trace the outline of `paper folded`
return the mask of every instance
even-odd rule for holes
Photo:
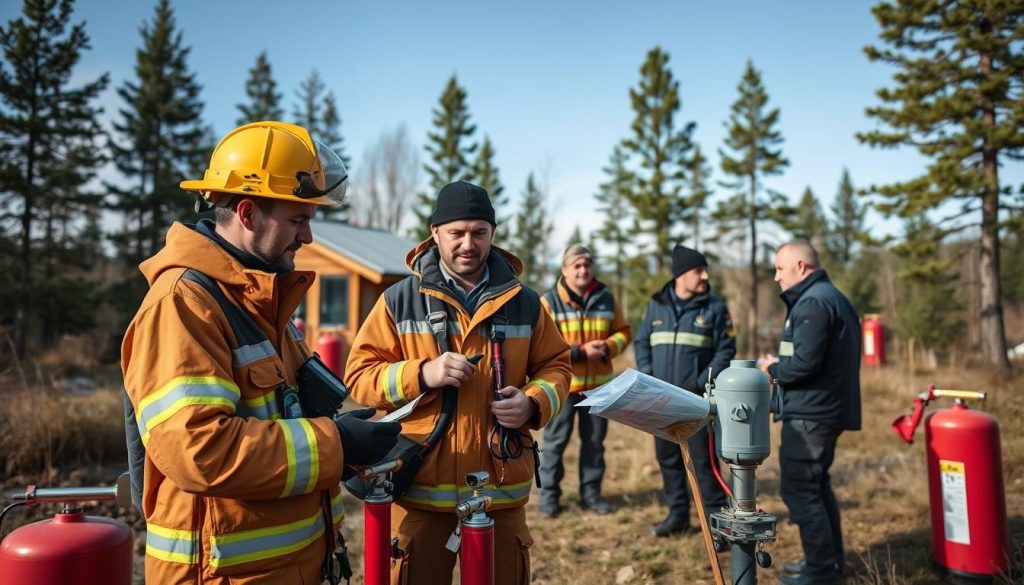
[[[706,399],[681,388],[630,368],[604,385],[584,393],[586,397],[577,407],[590,406],[590,413],[606,418],[671,441],[679,443],[681,439],[690,436],[702,426],[709,415],[710,405]]]

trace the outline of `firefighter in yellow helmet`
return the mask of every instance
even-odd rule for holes
[[[279,122],[257,122],[233,130],[218,143],[203,179],[182,181],[181,188],[199,193],[199,208],[215,208],[215,220],[204,219],[193,225],[173,224],[163,249],[139,266],[151,286],[122,343],[122,366],[127,396],[129,457],[133,473],[133,494],[147,521],[146,581],[152,583],[316,583],[337,580],[340,564],[332,554],[343,546],[338,530],[343,514],[339,485],[344,471],[380,460],[396,442],[399,424],[368,422],[372,409],[339,415],[307,407],[308,377],[296,373],[316,364],[290,317],[313,282],[314,273],[294,269],[295,250],[312,241],[310,222],[319,206],[342,201],[348,177],[340,158],[298,126]]]

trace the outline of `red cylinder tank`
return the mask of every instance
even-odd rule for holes
[[[391,512],[392,498],[389,496],[379,499],[368,496],[364,502],[364,572],[366,585],[388,585],[390,581],[391,549]]]
[[[870,366],[880,366],[884,364],[885,359],[884,336],[884,330],[880,315],[875,314],[869,314],[864,316],[862,323],[862,347],[864,364]]]
[[[59,513],[53,518],[22,526],[8,535],[0,544],[0,573],[3,583],[11,585],[132,585],[133,542],[132,531],[125,523],[111,519],[85,515],[81,512]]]
[[[342,369],[343,347],[343,343],[340,337],[334,332],[327,331],[322,333],[319,337],[317,345],[317,351],[325,365],[339,376],[343,375]]]
[[[998,424],[995,418],[984,412],[969,409],[958,400],[952,407],[933,412],[926,419],[926,442],[934,558],[937,564],[955,574],[968,577],[990,577],[1008,570],[1009,553],[1006,508]]]
[[[494,585],[494,525],[492,520],[489,524],[482,526],[476,526],[469,524],[462,524],[462,538],[459,552],[460,564],[460,582],[464,585]]]

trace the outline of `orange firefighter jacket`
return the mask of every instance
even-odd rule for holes
[[[438,251],[432,240],[424,241],[410,252],[406,262],[414,274],[390,287],[378,300],[356,336],[346,366],[346,384],[358,402],[391,412],[424,394],[418,381],[423,364],[441,354],[426,315],[443,309],[447,314],[450,351],[471,355],[484,353],[476,374],[459,386],[456,415],[444,438],[429,453],[408,491],[398,500],[407,507],[429,510],[452,510],[460,499],[470,493],[463,480],[467,472],[488,471],[491,479],[486,493],[492,496],[495,509],[523,506],[528,499],[534,470],[531,430],[541,429],[563,406],[571,374],[568,348],[546,311],[541,310],[538,295],[517,280],[523,266],[517,258],[493,246],[487,260],[490,280],[471,316],[445,285],[440,272]],[[491,454],[489,438],[494,420],[489,408],[493,397],[490,332],[491,322],[506,320],[503,349],[506,385],[518,387],[535,403],[538,412],[522,431],[524,448],[522,456],[503,463]],[[441,391],[428,391],[409,416],[402,420],[404,435],[419,442],[429,435],[440,413]],[[434,298],[433,307],[428,306],[427,296]]]
[[[570,389],[573,393],[593,389],[608,382],[614,377],[611,359],[622,353],[632,338],[632,329],[623,316],[621,308],[609,289],[601,282],[594,280],[596,286],[584,300],[570,291],[563,277],[559,277],[556,285],[541,297],[542,303],[553,319],[565,340],[570,344],[573,373]],[[608,349],[607,359],[603,361],[592,361],[581,355],[579,349],[581,345],[594,340],[604,341]]]
[[[315,277],[311,272],[297,271],[280,275],[245,268],[214,241],[177,222],[168,232],[165,248],[140,266],[151,287],[122,341],[122,371],[146,452],[142,506],[147,522],[146,581],[150,583],[241,582],[318,583],[325,554],[325,529],[332,520],[336,526],[343,518],[340,490],[343,452],[338,431],[331,418],[282,419],[275,393],[283,384],[295,385],[295,373],[308,350],[289,319]],[[270,343],[238,347],[224,312],[205,289],[182,275],[190,267],[218,282],[226,297],[246,311],[265,334]]]

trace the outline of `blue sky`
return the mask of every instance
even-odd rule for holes
[[[862,111],[876,102],[874,90],[890,83],[892,69],[868,62],[861,48],[876,42],[878,30],[867,2],[644,1],[394,2],[290,2],[249,0],[245,3],[179,0],[172,2],[185,43],[193,48],[189,62],[203,87],[206,117],[218,136],[233,128],[247,73],[260,50],[266,50],[289,113],[300,81],[316,68],[337,97],[355,178],[365,150],[384,131],[405,123],[414,142],[422,146],[430,126],[431,111],[452,72],[468,91],[470,111],[480,134],[489,134],[497,150],[497,161],[506,190],[516,202],[531,170],[547,181],[559,238],[565,238],[577,223],[586,233],[599,225],[592,198],[614,144],[628,133],[632,116],[627,91],[636,84],[646,52],[656,44],[667,50],[683,96],[682,121],[697,121],[696,140],[709,155],[717,176],[725,122],[747,59],[760,70],[773,107],[780,107],[783,150],[791,164],[783,176],[767,180],[767,185],[797,199],[807,185],[828,205],[845,165],[857,186],[916,176],[924,161],[909,149],[878,151],[858,144],[853,133],[873,127]],[[81,0],[74,19],[85,20],[94,47],[83,59],[78,76],[84,79],[109,70],[113,84],[103,101],[110,116],[120,105],[113,89],[131,77],[141,22],[151,19],[155,0]],[[0,17],[5,22],[20,10],[20,1],[0,5]],[[895,224],[880,222],[878,229],[892,231]],[[727,196],[724,188],[717,187],[716,198]]]

